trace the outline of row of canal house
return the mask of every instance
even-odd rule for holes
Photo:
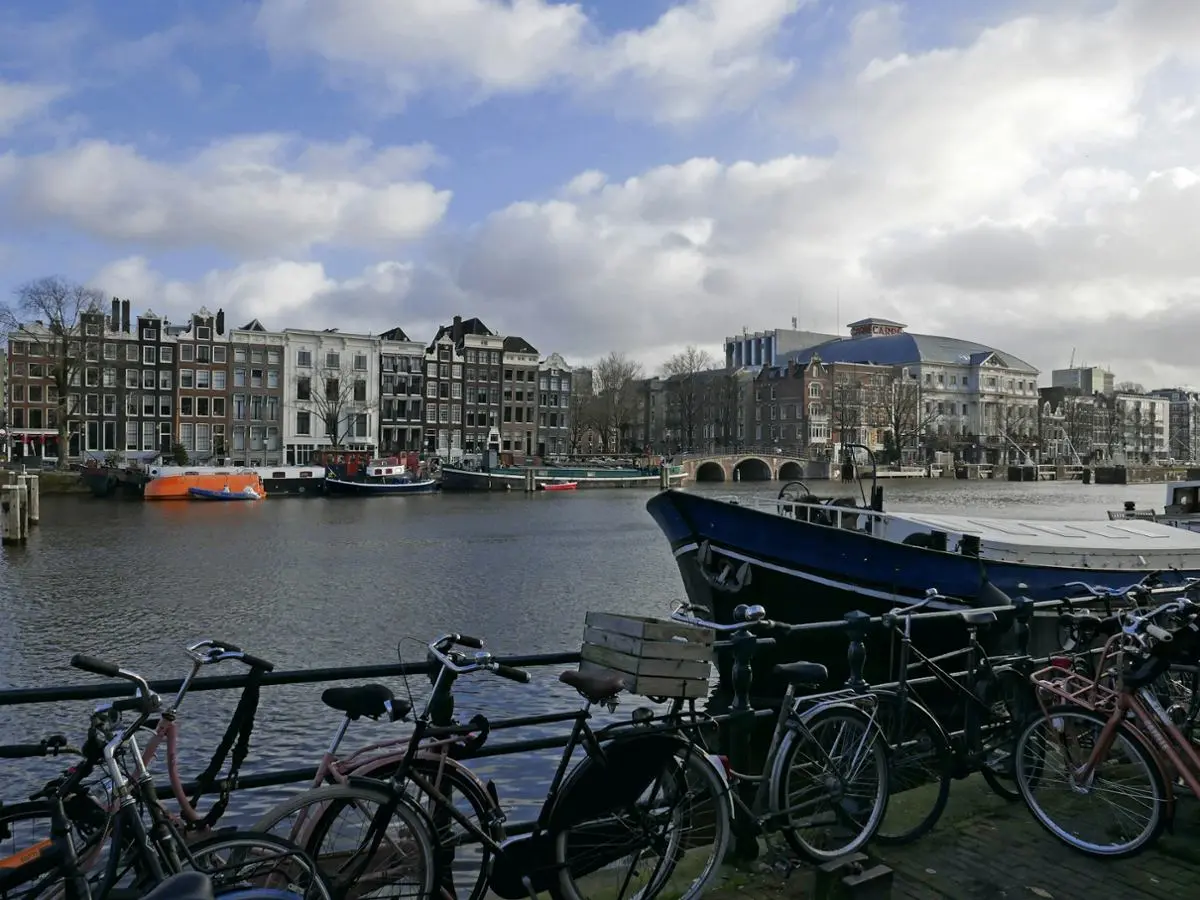
[[[570,371],[556,353],[542,363],[535,348],[522,338],[495,335],[478,320],[457,318],[428,345],[413,340],[398,327],[378,335],[302,329],[269,330],[257,320],[229,329],[224,312],[202,309],[180,325],[149,311],[132,317],[129,301],[113,300],[111,310],[85,310],[69,342],[68,453],[71,458],[144,457],[168,451],[178,442],[194,460],[221,457],[249,465],[305,464],[317,450],[335,445],[376,454],[420,450],[453,458],[491,446],[520,456],[566,453]],[[53,339],[45,327],[33,322],[10,337],[7,402],[12,456],[57,458],[59,401],[52,376],[54,367]]]

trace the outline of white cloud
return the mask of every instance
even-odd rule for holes
[[[442,219],[452,195],[415,178],[434,158],[428,146],[374,149],[368,142],[354,138],[341,144],[305,144],[290,135],[266,133],[221,140],[178,162],[151,160],[132,147],[93,139],[59,151],[10,159],[0,175],[12,194],[12,207],[27,221],[56,221],[97,237],[164,248],[213,246],[238,256],[301,251],[317,245],[385,246],[419,237]]]
[[[0,136],[10,135],[16,127],[43,113],[52,103],[65,95],[66,89],[60,86],[18,83],[0,80]]]
[[[693,121],[716,109],[747,107],[766,89],[787,80],[793,65],[771,52],[781,26],[808,0],[692,0],[670,8],[650,27],[601,36],[580,5],[531,0],[411,0],[403,4],[382,0],[264,0],[257,22],[272,52],[283,59],[312,55],[321,59],[336,79],[366,80],[400,103],[429,86],[462,88],[478,97],[561,88],[616,104],[621,111],[673,122]]]
[[[110,263],[90,278],[88,283],[110,294],[131,299],[138,312],[151,306],[156,313],[178,321],[201,306],[226,310],[233,324],[239,326],[257,317],[268,328],[298,327],[321,328],[336,327],[345,331],[379,332],[398,324],[408,330],[415,324],[405,308],[415,274],[410,263],[387,261],[370,266],[354,276],[340,280],[327,273],[321,263],[274,258],[246,263],[230,270],[213,270],[193,282],[173,279],[154,269],[145,257],[133,256]]]

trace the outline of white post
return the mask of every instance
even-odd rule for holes
[[[20,516],[20,536],[22,540],[27,539],[29,528],[29,493],[28,482],[29,476],[25,474],[20,474],[16,479],[19,492]]]
[[[22,517],[20,506],[20,487],[14,484],[0,486],[0,542],[4,545],[13,545],[18,544],[23,540],[21,531]]]
[[[27,475],[28,497],[28,521],[30,525],[38,525],[40,522],[40,476],[36,475]]]

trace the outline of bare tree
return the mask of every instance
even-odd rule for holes
[[[573,388],[569,401],[568,436],[570,455],[575,456],[583,452],[588,434],[600,432],[602,412],[599,407],[599,403],[589,383],[586,390]]]
[[[709,353],[690,344],[682,351],[669,358],[663,366],[663,376],[668,382],[671,425],[676,431],[680,442],[687,449],[695,449],[695,439],[704,400],[704,385],[701,373],[714,368],[715,361]]]
[[[889,462],[901,462],[905,447],[915,448],[937,418],[939,414],[927,411],[919,382],[896,376],[882,394],[882,406],[880,419],[890,435],[890,444],[885,453]]]
[[[833,386],[830,399],[830,414],[831,442],[837,434],[836,442],[844,445],[850,443],[859,443],[859,432],[864,422],[864,406],[865,394],[863,385],[859,380],[849,377],[844,381],[837,381]]]
[[[641,365],[614,351],[598,362],[595,371],[595,386],[601,414],[601,440],[606,451],[612,450],[614,442],[618,451],[624,448],[626,433],[632,421],[636,406],[636,381],[641,377],[642,371]]]
[[[340,367],[318,369],[314,376],[303,375],[295,378],[296,400],[307,404],[314,418],[320,422],[323,435],[328,438],[333,449],[339,449],[347,439],[354,436],[356,417],[366,412],[367,385],[365,372],[355,370],[343,363]]]
[[[720,371],[712,373],[705,381],[701,404],[700,420],[703,426],[711,426],[714,443],[724,449],[735,446],[738,442],[739,411],[743,401],[743,387],[736,372]]]
[[[1108,458],[1112,458],[1117,449],[1124,450],[1126,446],[1124,409],[1121,404],[1117,403],[1115,398],[1104,398],[1103,420],[1101,429]]]
[[[1123,381],[1115,385],[1114,392],[1118,394],[1124,393],[1129,394],[1145,394],[1145,388],[1141,383],[1130,381]]]
[[[99,310],[104,297],[100,291],[50,275],[17,288],[14,304],[0,306],[0,331],[10,339],[25,342],[29,345],[29,355],[43,358],[47,376],[55,394],[55,424],[58,442],[58,469],[68,467],[70,418],[79,411],[71,407],[72,388],[78,393],[81,367],[85,357],[83,346],[87,338],[82,327],[81,314]],[[93,339],[101,340],[98,333]]]

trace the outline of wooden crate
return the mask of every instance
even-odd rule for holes
[[[621,676],[628,692],[642,696],[680,698],[700,698],[708,695],[714,637],[714,631],[661,619],[593,612],[586,615],[580,667],[581,672],[613,672]]]

